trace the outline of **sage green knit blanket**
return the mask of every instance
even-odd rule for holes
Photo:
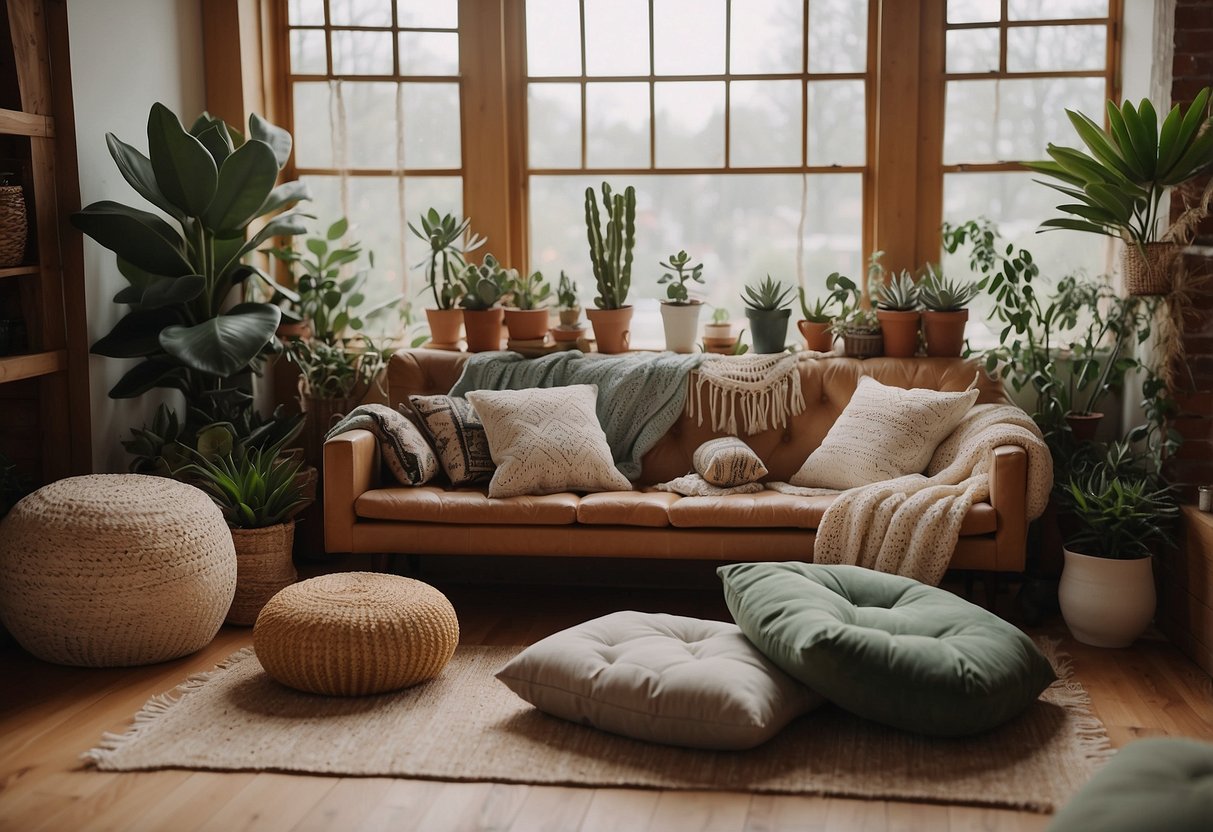
[[[688,375],[706,360],[706,354],[636,353],[613,355],[590,354],[569,350],[534,359],[527,359],[514,352],[490,352],[473,354],[466,363],[462,375],[449,393],[453,396],[465,396],[468,391],[570,386],[590,383],[598,386],[597,415],[612,450],[613,459],[619,471],[634,482],[640,475],[642,458],[670,428],[682,412],[688,389]]]

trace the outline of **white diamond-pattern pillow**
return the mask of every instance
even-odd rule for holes
[[[597,385],[574,385],[565,387],[494,391],[472,391],[467,395],[484,427],[493,461],[497,467],[489,486],[489,498],[568,492],[632,491],[631,482],[615,467],[610,447],[596,415]]]

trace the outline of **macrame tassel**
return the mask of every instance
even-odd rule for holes
[[[700,398],[707,387],[706,414],[713,431],[739,435],[739,428],[749,435],[772,429],[780,429],[787,426],[793,416],[805,409],[797,356],[782,354],[717,358],[705,362],[696,374],[693,394],[688,397],[687,415],[703,426],[705,414]]]

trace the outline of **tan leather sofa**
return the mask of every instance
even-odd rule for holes
[[[704,441],[718,435],[684,414],[645,457],[637,491],[580,495],[570,493],[492,500],[483,489],[448,489],[441,486],[403,487],[381,479],[379,450],[371,433],[353,430],[326,442],[324,454],[325,541],[328,552],[672,558],[728,560],[811,560],[815,529],[832,498],[791,496],[769,491],[721,498],[682,497],[648,488],[691,471],[693,451]],[[744,437],[769,467],[768,479],[787,481],[822,440],[849,400],[861,375],[867,374],[888,385],[960,391],[973,381],[976,364],[960,359],[826,359],[800,362],[806,407],[787,428]],[[990,501],[974,505],[964,520],[952,568],[1020,573],[1025,561],[1026,452],[1009,445],[995,450]],[[404,350],[392,358],[388,371],[389,402],[393,407],[413,395],[446,394],[459,377],[466,354],[427,350]],[[979,403],[1007,403],[1000,383],[981,372]]]

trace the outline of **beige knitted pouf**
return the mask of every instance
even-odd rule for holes
[[[324,575],[287,587],[275,595],[261,611],[254,628],[254,649],[267,674],[282,684],[307,692],[331,695],[357,695],[381,693],[407,687],[436,677],[452,657],[459,640],[458,620],[451,604],[440,591],[422,582],[398,576],[363,572]]]
[[[79,476],[54,482],[21,500],[0,525],[0,619],[23,647],[43,660],[62,664],[97,667],[148,664],[183,656],[202,648],[214,638],[231,603],[236,583],[236,558],[230,532],[218,508],[202,490],[167,478],[130,474]]]

